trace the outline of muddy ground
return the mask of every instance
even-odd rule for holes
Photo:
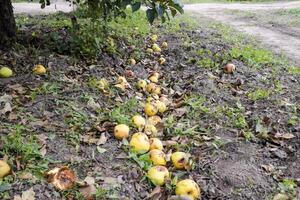
[[[76,189],[64,192],[58,191],[44,179],[37,176],[34,172],[43,172],[56,166],[69,165],[81,180],[92,176],[98,189],[97,199],[166,199],[174,194],[172,189],[160,188],[157,193],[152,193],[154,187],[144,178],[145,172],[128,155],[128,146],[112,137],[112,109],[126,105],[130,108],[124,115],[132,116],[136,112],[142,113],[142,105],[131,99],[139,95],[134,86],[138,78],[146,78],[151,70],[159,71],[162,75],[160,82],[163,87],[163,91],[173,103],[168,112],[162,116],[166,122],[161,140],[175,142],[176,146],[167,146],[166,151],[184,150],[190,152],[195,163],[192,171],[180,171],[170,168],[171,172],[181,178],[191,176],[201,187],[202,199],[251,199],[255,200],[270,199],[279,192],[289,195],[291,200],[299,198],[300,163],[300,75],[289,73],[287,64],[268,59],[262,63],[252,63],[243,56],[233,57],[230,53],[234,45],[225,40],[220,30],[204,25],[191,29],[184,23],[180,23],[180,31],[171,32],[159,27],[159,43],[166,41],[170,44],[168,49],[162,52],[167,61],[165,65],[157,65],[157,55],[144,54],[146,46],[141,49],[131,50],[128,44],[121,43],[121,56],[103,54],[94,62],[87,62],[68,55],[62,55],[48,49],[47,44],[37,47],[46,36],[33,37],[31,32],[26,34],[28,38],[19,41],[26,47],[18,50],[1,51],[0,64],[12,66],[17,76],[0,81],[0,96],[8,95],[10,99],[1,103],[1,135],[3,139],[16,132],[16,125],[23,126],[21,133],[24,142],[35,135],[34,143],[39,142],[47,160],[47,166],[36,169],[34,165],[39,166],[41,158],[24,161],[17,156],[21,153],[8,148],[2,150],[9,154],[9,161],[13,166],[13,175],[7,178],[1,189],[4,199],[10,199],[33,187],[36,199],[80,199]],[[118,75],[124,75],[126,70],[132,70],[136,76],[127,78],[132,87],[125,92],[115,91],[109,96],[90,86],[89,81],[91,77],[108,79],[112,84]],[[32,66],[39,63],[45,65],[50,70],[46,76],[36,76],[31,73]],[[135,50],[142,53],[137,65],[131,66],[126,63]],[[225,74],[222,67],[229,62],[234,63],[238,69],[232,74]],[[3,110],[7,102],[11,105],[11,109]],[[293,184],[281,184],[290,179]],[[246,45],[249,40],[245,39],[240,45]],[[175,119],[173,123],[167,121],[171,118]],[[21,176],[24,172],[28,172],[27,176]],[[147,42],[148,38],[139,38]]]

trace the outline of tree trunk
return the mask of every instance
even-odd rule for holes
[[[16,28],[15,19],[13,14],[13,10],[11,0],[0,0],[0,47],[2,47],[7,44],[15,38],[16,34]]]

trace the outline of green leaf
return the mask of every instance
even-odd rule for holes
[[[141,2],[138,2],[131,4],[132,10],[132,12],[135,12],[140,9],[141,5]]]
[[[147,18],[150,24],[154,24],[153,23],[156,16],[156,14],[157,14],[155,9],[148,9],[146,12]]]

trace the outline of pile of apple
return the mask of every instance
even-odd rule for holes
[[[167,109],[170,102],[169,101],[166,96],[161,94],[161,88],[158,83],[160,75],[158,72],[154,72],[149,75],[148,80],[139,80],[136,85],[138,90],[145,92],[148,96],[144,105],[144,116],[139,114],[132,117],[132,125],[138,131],[131,136],[129,144],[130,146],[130,151],[140,155],[148,153],[153,166],[148,169],[147,176],[152,183],[157,186],[163,186],[170,178],[170,173],[166,166],[167,164],[163,143],[157,136],[157,130],[156,126],[158,123],[162,123],[162,118],[163,114]],[[193,180],[189,179],[178,181],[175,191],[176,195],[184,196],[190,199],[196,199],[200,197],[200,188]],[[189,164],[188,154],[184,152],[175,152],[171,154],[171,162],[175,169],[184,170]],[[114,129],[114,137],[120,140],[126,139],[130,137],[130,127],[125,124],[117,124]],[[157,35],[153,35],[151,39],[154,44],[152,45],[152,49],[146,49],[147,53],[160,52],[161,48],[155,43],[157,40]],[[120,80],[120,87],[124,88],[127,82],[126,80]],[[161,57],[158,62],[162,65],[165,61],[165,58]],[[167,48],[167,43],[166,42],[162,43],[162,48]]]

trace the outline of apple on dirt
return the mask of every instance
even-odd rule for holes
[[[152,161],[153,165],[157,165],[164,166],[166,165],[165,153],[161,150],[157,149],[154,149],[150,151],[149,154],[150,160]]]
[[[158,61],[160,65],[161,65],[165,64],[166,60],[165,58],[161,57],[160,57]]]
[[[8,67],[1,67],[0,70],[0,77],[3,78],[8,78],[12,76],[13,75],[13,71]]]
[[[35,65],[32,70],[34,74],[38,75],[42,75],[46,74],[47,70],[46,69],[43,65],[39,64],[37,65]]]
[[[168,47],[168,43],[167,42],[163,42],[161,46],[163,47],[161,48],[167,48]]]
[[[190,179],[184,179],[186,180],[182,180],[177,183],[176,186],[175,192],[177,196],[178,195],[187,196],[193,200],[196,199],[200,198],[200,188],[196,182]]]
[[[1,180],[10,173],[11,169],[7,162],[2,160],[0,160],[0,180]]]
[[[158,39],[158,35],[155,34],[151,36],[151,40],[152,42],[156,42]]]
[[[155,103],[158,110],[158,112],[163,113],[167,110],[167,107],[165,103],[159,100],[158,99]]]
[[[150,150],[154,150],[155,149],[159,150],[163,150],[163,144],[161,140],[157,138],[150,138],[149,142],[150,140]]]
[[[155,52],[161,52],[161,49],[158,44],[154,43],[152,46],[152,50]]]
[[[155,72],[151,74],[148,79],[152,82],[154,83],[158,83],[159,76],[160,76],[158,72]]]
[[[115,138],[119,139],[120,140],[125,139],[123,138],[128,138],[129,136],[129,132],[130,130],[128,126],[124,124],[120,124],[116,126],[115,126],[114,130],[114,134]]]
[[[144,107],[144,111],[146,115],[150,117],[156,115],[158,111],[158,110],[157,106],[153,103],[146,103]]]
[[[236,69],[236,66],[232,63],[228,63],[224,68],[224,72],[228,74],[232,74]]]
[[[143,133],[139,132],[133,135],[130,141],[130,146],[132,151],[138,153],[138,154],[142,154],[148,152],[150,148],[150,143],[147,135]]]
[[[184,169],[188,164],[188,160],[189,158],[187,154],[183,152],[173,152],[171,156],[171,160],[173,164],[176,169]]]
[[[169,172],[167,168],[163,166],[152,166],[148,171],[147,176],[150,181],[155,185],[157,186],[161,186],[165,184],[166,180],[167,180],[171,177],[170,176]]]
[[[146,123],[146,122],[145,118],[140,115],[136,115],[132,117],[132,122],[134,126],[140,130],[142,130],[144,127]]]
[[[154,52],[153,49],[149,48],[147,48],[146,51],[148,54],[152,54]]]
[[[140,80],[136,83],[138,84],[136,85],[139,90],[141,90],[145,91],[147,84],[146,80]]]
[[[144,130],[145,134],[153,136],[155,136],[157,133],[158,132],[156,128],[153,124],[146,124]]]
[[[136,60],[134,58],[130,58],[128,61],[130,65],[136,65]]]
[[[48,181],[49,182],[54,185],[57,189],[61,190],[65,190],[70,189],[74,187],[76,183],[76,177],[74,172],[66,166],[61,166],[63,167],[56,167],[53,169],[47,172],[46,172],[45,176],[46,174]]]
[[[155,126],[162,121],[161,117],[160,117],[156,115],[155,115],[153,116],[152,116],[147,119],[147,123],[150,124],[154,125]]]

